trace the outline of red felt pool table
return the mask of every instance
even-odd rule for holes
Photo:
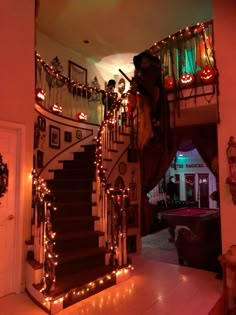
[[[198,229],[199,224],[201,221],[210,219],[212,217],[219,216],[219,209],[214,209],[192,208],[180,208],[178,209],[177,209],[166,211],[162,213],[162,218],[166,220],[167,220],[169,228],[170,236],[169,241],[173,242],[175,239],[175,230],[176,226],[185,226],[189,227],[192,231],[196,233]]]

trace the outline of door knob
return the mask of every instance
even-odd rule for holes
[[[8,215],[8,220],[12,220],[16,217],[12,214]]]

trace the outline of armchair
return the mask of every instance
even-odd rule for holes
[[[200,222],[196,233],[194,233],[190,230],[186,228],[179,228],[178,235],[175,244],[177,250],[179,262],[182,265],[186,265],[192,267],[208,270],[214,271],[216,272],[220,270],[220,265],[218,261],[218,257],[221,253],[221,241],[220,220],[219,216]]]

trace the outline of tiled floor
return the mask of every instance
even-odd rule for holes
[[[217,280],[214,273],[209,272],[156,261],[157,260],[146,259],[141,256],[134,256],[133,259],[134,268],[133,275],[129,280],[106,290],[98,294],[68,308],[57,315],[149,315],[207,315],[218,300],[221,294],[221,281]],[[40,309],[24,294],[18,295],[10,295],[0,299],[0,315],[45,315],[45,313]]]

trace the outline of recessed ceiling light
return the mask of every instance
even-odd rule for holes
[[[181,153],[179,154],[177,155],[181,157],[184,155]]]

